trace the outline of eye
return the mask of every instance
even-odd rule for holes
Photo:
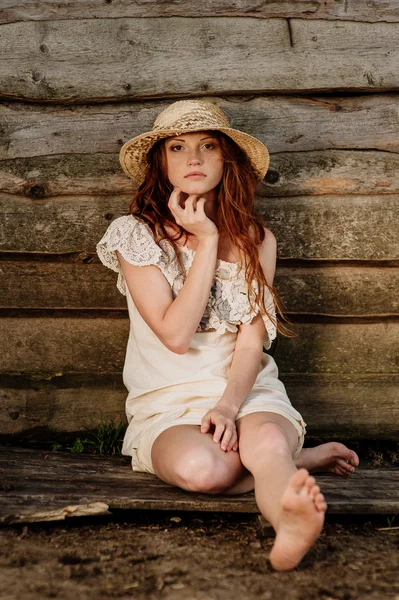
[[[181,148],[184,146],[180,145],[172,145],[170,148],[172,151],[176,149],[177,148]]]
[[[204,147],[208,148],[206,149],[211,149],[215,148],[215,144],[213,143],[207,143],[203,145],[205,146]]]

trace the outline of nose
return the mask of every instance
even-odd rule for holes
[[[196,165],[201,164],[201,160],[200,151],[197,149],[193,149],[189,151],[188,160],[188,164],[191,165]]]

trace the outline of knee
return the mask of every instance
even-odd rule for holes
[[[244,466],[258,459],[264,460],[269,455],[292,455],[286,433],[281,425],[271,422],[267,422],[260,425],[252,430],[250,435],[244,439],[240,438],[239,442],[240,450],[240,456]]]
[[[231,476],[226,465],[216,459],[213,453],[207,451],[203,448],[200,454],[197,452],[189,452],[184,454],[176,467],[178,475],[182,482],[184,489],[190,491],[199,493],[214,494],[222,493],[231,486]]]

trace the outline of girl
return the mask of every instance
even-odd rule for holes
[[[346,476],[359,462],[357,455],[341,444],[331,443],[302,451],[306,424],[288,398],[273,358],[262,349],[269,349],[277,331],[290,335],[286,327],[276,321],[277,298],[272,286],[276,263],[276,239],[253,209],[254,189],[266,174],[269,163],[269,151],[258,139],[230,127],[225,114],[215,104],[201,100],[181,100],[170,105],[156,119],[152,130],[130,140],[121,148],[120,161],[125,173],[140,185],[128,215],[114,219],[96,248],[102,263],[118,273],[117,288],[126,296],[131,324],[123,375],[128,394],[126,408],[128,424],[121,453],[132,456],[132,470],[153,473],[166,482],[186,490],[214,494],[239,494],[254,490],[258,507],[277,533],[269,561],[277,571],[293,569],[320,535],[327,506],[323,495],[309,471],[332,471]]]

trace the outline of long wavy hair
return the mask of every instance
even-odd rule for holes
[[[217,193],[217,225],[219,234],[227,238],[231,246],[237,248],[244,259],[245,269],[245,279],[249,290],[253,290],[248,299],[252,310],[258,307],[266,314],[281,334],[291,338],[297,335],[280,321],[291,323],[284,313],[282,302],[275,288],[267,282],[259,257],[259,248],[264,240],[266,223],[264,218],[254,212],[254,197],[256,182],[256,177],[247,155],[233,140],[221,132],[211,130],[210,134],[218,139],[224,163],[224,168],[222,178],[216,189]],[[175,221],[174,217],[168,206],[168,200],[174,188],[167,178],[167,163],[164,138],[155,143],[148,154],[149,167],[144,180],[130,204],[129,213],[148,224],[157,243],[164,238],[173,246],[181,272],[186,276],[176,241],[183,237],[185,245],[188,238],[193,236]],[[271,315],[266,305],[265,288],[269,290],[272,295],[278,319]],[[173,237],[166,231],[165,226],[178,230]],[[257,283],[254,290],[253,281]]]

